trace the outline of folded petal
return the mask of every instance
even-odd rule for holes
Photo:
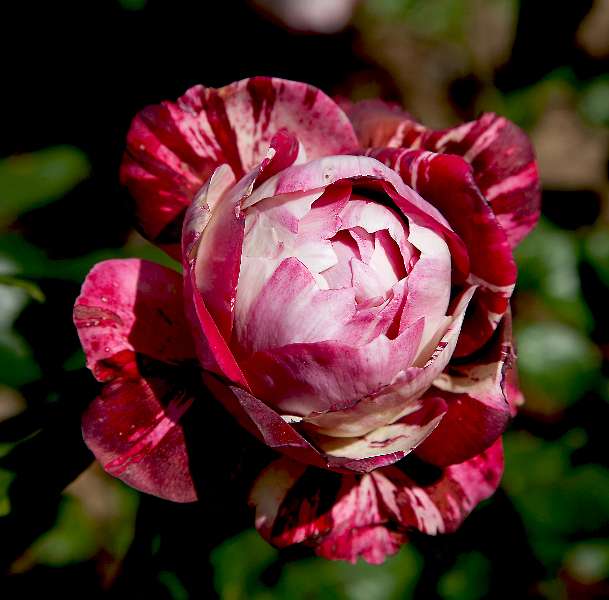
[[[121,374],[105,385],[101,393],[91,404],[83,415],[82,426],[85,442],[106,471],[138,490],[177,502],[191,502],[197,499],[190,469],[190,462],[182,425],[187,412],[195,399],[195,394],[184,385],[184,372],[177,368],[169,370],[154,362],[147,365],[148,374],[142,374],[135,362],[133,355],[127,355],[120,369]],[[118,359],[114,356],[113,365],[117,367]]]
[[[475,289],[471,288],[461,295],[451,317],[447,320],[440,338],[434,346],[432,356],[418,354],[413,365],[399,371],[391,381],[368,395],[360,397],[358,401],[346,406],[337,403],[336,409],[307,415],[303,420],[309,427],[322,434],[338,437],[359,437],[379,427],[393,423],[412,412],[418,406],[417,401],[448,364],[456,346],[465,311]]]
[[[300,426],[302,419],[293,415],[280,415],[271,407],[242,388],[228,384],[209,373],[205,373],[203,378],[207,388],[215,397],[236,419],[242,427],[267,446],[304,464],[308,464],[343,473],[355,472],[364,473],[392,464],[404,457],[430,433],[437,424],[446,408],[442,401],[429,401],[424,405],[418,404],[412,407],[411,412],[392,427],[374,432],[364,439],[344,439],[344,445],[351,444],[353,452],[332,452],[330,437],[315,435]],[[328,452],[323,446],[325,441],[328,445]]]
[[[474,459],[447,468],[432,482],[423,482],[408,473],[408,458],[398,465],[382,468],[364,475],[339,475],[304,466],[283,458],[269,465],[258,477],[250,494],[250,503],[256,510],[255,521],[257,529],[269,542],[279,547],[302,543],[313,547],[318,555],[331,559],[356,562],[359,557],[372,564],[382,563],[387,556],[394,554],[407,539],[408,531],[414,529],[432,535],[454,531],[479,502],[491,495],[497,487],[503,468],[502,446],[500,441]]]
[[[104,385],[100,395],[92,403],[83,416],[83,434],[87,444],[106,471],[138,489],[171,500],[183,502],[196,500],[182,427],[180,423],[194,399],[189,373],[194,353],[193,346],[183,312],[181,276],[174,271],[146,261],[132,259],[106,261],[95,266],[86,279],[74,309],[74,319],[87,359],[88,366]]]
[[[423,327],[422,319],[402,333],[398,338],[391,340],[382,335],[363,346],[350,346],[334,341],[292,344],[257,352],[242,364],[254,392],[266,402],[284,414],[308,417],[313,414],[344,410],[387,385],[404,367],[412,364],[417,355]]]
[[[263,159],[274,135],[284,129],[298,138],[306,155],[310,158],[353,151],[358,145],[351,124],[341,109],[321,91],[307,84],[266,77],[253,77],[216,89],[196,86],[187,91],[177,102],[166,102],[143,109],[132,122],[127,139],[127,148],[121,169],[121,179],[135,198],[137,217],[145,236],[175,253],[184,212],[196,193],[219,164],[228,163],[239,179]],[[276,141],[288,155],[293,154],[292,141],[283,139]]]
[[[505,430],[512,415],[512,410],[506,390],[506,371],[510,368],[514,358],[512,346],[510,316],[508,312],[490,343],[472,359],[452,365],[434,381],[434,385],[425,393],[421,401],[428,399],[442,399],[447,405],[446,413],[437,428],[416,450],[417,455],[426,461],[441,466],[459,463],[471,458],[488,448]]]
[[[114,355],[128,351],[169,363],[174,363],[193,358],[195,352],[183,311],[182,288],[182,278],[179,273],[151,262],[137,259],[103,261],[95,265],[87,276],[74,308],[74,320],[87,360],[87,364],[98,380],[105,381],[116,376],[109,362]]]
[[[529,233],[537,222],[540,212],[540,186],[537,166],[531,144],[526,134],[511,122],[504,118],[491,113],[485,113],[478,119],[446,130],[431,130],[414,121],[412,117],[395,106],[378,101],[366,101],[347,107],[347,112],[352,121],[361,144],[365,147],[381,147],[422,149],[436,152],[461,156],[472,165],[475,181],[488,201],[507,235],[509,243],[513,247]]]
[[[480,286],[466,318],[456,352],[456,356],[466,356],[479,348],[489,339],[507,308],[516,280],[516,266],[506,234],[493,211],[478,188],[474,179],[472,167],[462,157],[419,150],[387,149],[373,149],[368,152],[400,173],[405,182],[416,190],[429,202],[439,209],[456,232],[466,244],[470,260],[470,283]]]

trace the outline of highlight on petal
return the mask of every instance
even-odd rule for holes
[[[537,222],[540,212],[540,185],[537,165],[531,144],[526,134],[513,123],[492,113],[486,113],[476,120],[446,130],[434,130],[426,128],[396,106],[377,100],[358,102],[345,109],[351,119],[361,144],[365,147],[382,147],[420,149],[461,156],[472,165],[475,181],[492,208],[500,224],[506,232],[510,244],[513,248],[531,231]]]
[[[242,80],[219,89],[196,86],[190,89],[176,102],[166,102],[144,108],[133,120],[127,138],[127,148],[121,168],[121,181],[128,187],[136,202],[136,214],[144,235],[177,257],[179,235],[184,212],[200,188],[219,165],[228,163],[238,179],[263,160],[274,135],[284,129],[297,138],[309,160],[331,154],[347,153],[356,149],[358,144],[350,122],[341,109],[321,91],[307,84],[268,77],[255,77]],[[275,148],[295,160],[291,148],[291,141],[277,139]]]
[[[194,356],[194,350],[183,312],[181,276],[174,271],[146,261],[130,259],[105,261],[96,265],[88,275],[74,309],[74,319],[89,366],[98,380],[104,383],[101,393],[92,403],[83,416],[83,434],[87,444],[106,471],[142,491],[179,502],[188,502],[196,499],[181,422],[194,399],[189,373]]]
[[[409,531],[415,529],[430,535],[455,531],[477,504],[491,495],[497,487],[503,468],[503,452],[500,440],[486,451],[468,461],[446,468],[431,481],[419,481],[409,471],[408,459],[396,465],[379,469],[363,475],[341,475],[306,467],[285,457],[273,462],[260,474],[250,493],[250,503],[255,509],[255,525],[266,540],[279,548],[301,543],[313,547],[318,555],[331,559],[355,562],[361,558],[370,563],[381,564],[387,556],[394,554],[407,539]]]

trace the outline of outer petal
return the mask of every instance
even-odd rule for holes
[[[450,367],[439,377],[421,400],[440,398],[446,402],[447,412],[437,428],[416,450],[418,456],[426,461],[440,466],[444,466],[462,462],[475,456],[490,446],[503,433],[509,422],[512,412],[506,388],[506,371],[510,370],[514,356],[512,348],[510,315],[508,313],[488,347],[466,363],[458,363]]]
[[[475,183],[472,168],[464,159],[454,155],[437,154],[420,150],[385,149],[371,149],[369,153],[400,173],[405,182],[416,190],[429,202],[439,209],[465,243],[469,252],[471,273],[469,282],[480,286],[464,324],[456,352],[457,356],[468,355],[480,347],[489,339],[506,310],[516,281],[517,271],[505,231]]]
[[[269,542],[279,547],[302,543],[314,547],[318,554],[327,558],[356,562],[359,557],[371,563],[382,563],[387,556],[395,553],[406,540],[408,530],[415,529],[431,535],[454,531],[478,503],[493,493],[499,482],[503,467],[502,445],[499,440],[494,446],[469,461],[449,467],[432,483],[420,483],[408,474],[408,459],[396,466],[383,468],[362,476],[337,475],[306,467],[284,458],[273,463],[262,472],[251,491],[250,502],[256,509],[256,527]]]
[[[509,243],[514,246],[532,230],[538,220],[540,212],[540,186],[537,166],[531,144],[525,133],[507,119],[491,113],[485,113],[478,119],[453,128],[442,130],[427,129],[393,105],[388,105],[380,101],[367,101],[350,106],[347,110],[363,147],[376,146],[399,147],[428,150],[461,156],[472,165],[476,183],[489,202],[500,223],[507,233]]]
[[[187,91],[177,102],[166,102],[143,109],[133,120],[127,139],[127,148],[121,170],[121,179],[135,197],[137,218],[145,235],[175,255],[184,211],[209,176],[220,164],[228,163],[239,179],[263,159],[273,136],[284,127],[299,139],[307,156],[311,158],[354,151],[358,144],[349,120],[333,101],[314,87],[301,83],[265,77],[254,77],[217,89],[196,86]]]
[[[189,469],[189,462],[180,420],[193,401],[194,395],[189,389],[188,362],[195,356],[183,314],[180,274],[153,263],[133,259],[108,261],[95,266],[87,277],[74,309],[74,318],[89,366],[97,378],[105,383],[100,396],[90,405],[83,418],[83,431],[86,443],[106,470],[137,489],[175,501],[194,501],[196,496]]]

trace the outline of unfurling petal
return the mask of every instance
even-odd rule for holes
[[[436,429],[416,450],[418,456],[431,463],[443,466],[462,462],[475,456],[490,446],[505,430],[513,413],[506,388],[506,374],[511,370],[514,357],[512,346],[511,318],[508,312],[496,333],[487,346],[472,359],[449,366],[434,382],[420,401],[443,399],[447,407],[446,414]]]
[[[400,173],[405,182],[416,190],[429,202],[441,211],[456,232],[466,244],[470,260],[470,283],[480,286],[466,318],[455,355],[465,357],[481,347],[491,336],[508,307],[517,276],[515,261],[504,230],[474,181],[472,166],[458,156],[423,151],[385,148],[368,150],[369,154],[377,158]]]
[[[407,539],[408,531],[414,529],[432,535],[454,531],[477,504],[495,491],[503,469],[503,450],[499,441],[483,453],[465,462],[447,468],[432,482],[420,482],[408,472],[408,458],[398,465],[382,468],[364,475],[339,475],[304,466],[285,458],[275,461],[262,472],[252,488],[249,501],[256,509],[255,523],[258,530],[269,542],[279,547],[302,543],[314,547],[317,554],[328,558],[356,562],[359,557],[371,563],[382,563],[387,556],[395,553]]]
[[[347,113],[351,119],[361,144],[365,147],[411,148],[461,156],[472,165],[475,182],[488,201],[506,233],[511,247],[517,245],[535,226],[540,214],[540,186],[538,170],[532,147],[527,135],[514,124],[506,119],[491,113],[485,113],[479,119],[446,130],[431,130],[414,121],[412,117],[395,106],[376,100],[357,103],[347,108]]]
[[[88,408],[83,418],[83,433],[87,444],[106,471],[138,489],[168,499],[183,502],[196,500],[181,421],[194,399],[189,365],[194,359],[193,347],[183,313],[181,275],[151,262],[132,259],[106,261],[95,266],[86,279],[74,309],[74,319],[87,359],[88,366],[104,385],[101,393]]]
[[[216,168],[225,163],[231,167],[238,179],[263,160],[274,135],[284,129],[297,137],[308,159],[331,154],[349,153],[358,146],[351,124],[340,108],[321,91],[307,84],[266,77],[253,77],[216,89],[196,86],[187,91],[177,102],[166,102],[143,109],[133,120],[127,139],[127,148],[121,169],[121,179],[135,198],[137,218],[146,237],[160,245],[177,258],[180,230],[184,212],[197,192]],[[276,139],[285,155],[292,155],[292,139]]]

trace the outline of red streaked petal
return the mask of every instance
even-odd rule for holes
[[[472,166],[463,159],[454,155],[440,154],[419,150],[387,149],[373,149],[368,152],[400,173],[405,182],[416,190],[429,202],[439,209],[467,246],[470,260],[470,283],[478,285],[479,289],[464,323],[463,329],[456,352],[456,356],[466,356],[479,348],[489,339],[506,309],[516,281],[516,266],[506,234],[488,203],[480,192],[474,180]]]
[[[127,148],[121,169],[121,179],[135,198],[137,218],[146,237],[166,247],[175,255],[183,213],[205,181],[220,164],[228,163],[238,178],[263,160],[274,135],[284,129],[297,138],[309,158],[351,152],[359,146],[349,120],[338,106],[318,89],[303,83],[265,77],[253,77],[216,89],[197,86],[190,89],[176,102],[164,102],[159,105],[146,107],[133,120],[127,138]],[[281,136],[275,140],[276,149],[280,146],[290,157],[293,152],[292,139]]]
[[[190,462],[181,422],[195,398],[184,386],[180,369],[173,369],[170,377],[168,369],[150,364],[147,368],[152,374],[144,376],[140,374],[131,354],[129,366],[125,365],[121,370],[123,374],[105,385],[100,395],[95,399],[84,413],[82,424],[85,442],[106,471],[138,490],[177,502],[191,502],[197,499],[190,469]],[[128,370],[131,375],[123,376]]]
[[[378,147],[424,149],[436,152],[461,156],[472,165],[475,181],[489,202],[512,247],[518,244],[534,227],[540,215],[540,185],[537,165],[531,144],[526,134],[511,121],[491,113],[485,113],[476,120],[452,128],[441,130],[432,130],[418,123],[398,107],[377,100],[357,103],[345,108],[351,119],[361,144],[365,147]]]
[[[363,346],[350,346],[333,341],[287,345],[258,352],[242,364],[255,393],[284,414],[303,416],[330,411],[341,411],[352,406],[364,398],[384,387],[402,369],[412,364],[418,351],[423,325],[422,320],[409,327],[395,341],[382,336]]]
[[[412,528],[431,535],[454,531],[477,504],[495,491],[503,469],[503,453],[499,440],[494,446],[469,461],[446,468],[434,482],[420,483],[408,474],[408,459],[396,466],[381,468],[362,476],[333,474],[310,468],[304,468],[285,458],[275,461],[260,474],[250,493],[250,504],[256,508],[256,527],[269,542],[279,547],[303,543],[313,547],[317,554],[332,559],[356,562],[359,557],[373,564],[382,563],[387,556],[394,554],[407,539],[407,531]]]
[[[97,378],[105,383],[100,394],[91,404],[83,416],[83,434],[87,444],[106,471],[142,491],[179,502],[195,501],[196,496],[190,472],[188,455],[180,421],[194,400],[185,372],[195,353],[183,312],[181,275],[169,269],[143,260],[129,259],[106,261],[95,266],[86,278],[74,309],[74,319],[89,366]]]
[[[450,366],[434,383],[420,401],[431,398],[444,400],[447,406],[447,412],[439,425],[415,452],[426,461],[437,465],[444,466],[462,462],[475,456],[493,444],[506,428],[512,415],[512,411],[506,392],[505,371],[509,369],[513,360],[513,353],[511,337],[511,321],[508,313],[488,346],[472,360]]]
[[[313,413],[303,419],[306,423],[320,433],[327,435],[346,437],[359,437],[377,428],[394,422],[413,411],[413,406],[419,406],[415,403],[429,387],[433,381],[446,367],[454,351],[465,312],[475,289],[471,288],[462,294],[457,303],[454,313],[443,328],[441,337],[434,346],[431,356],[419,353],[414,365],[401,370],[390,383],[380,386],[378,390],[362,398],[348,406],[337,406],[338,410],[327,410],[318,414]]]

